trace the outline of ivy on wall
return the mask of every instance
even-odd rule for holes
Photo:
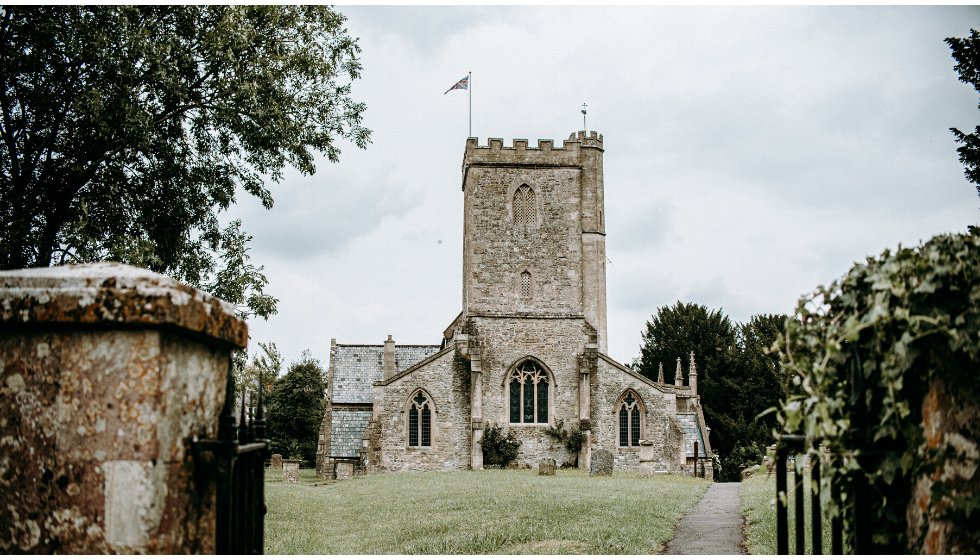
[[[781,366],[790,377],[790,393],[778,414],[783,433],[804,433],[816,449],[819,444],[831,450],[835,458],[824,466],[844,490],[844,509],[852,508],[855,497],[845,495],[850,481],[860,473],[868,478],[875,507],[871,508],[872,541],[878,551],[921,551],[927,530],[909,526],[908,506],[918,482],[929,481],[931,495],[914,523],[960,525],[960,536],[980,529],[980,471],[977,467],[978,409],[980,392],[980,234],[975,230],[968,234],[940,235],[917,247],[888,251],[853,266],[845,277],[799,300],[795,318],[786,322],[786,331],[776,341]],[[923,423],[924,397],[935,393],[937,387],[952,399],[950,407],[967,416],[951,423],[955,432],[926,439]],[[974,553],[979,540],[971,533],[964,540]],[[827,492],[821,493],[825,508],[836,512]]]

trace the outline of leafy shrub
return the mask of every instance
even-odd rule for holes
[[[545,429],[545,433],[554,440],[559,443],[564,444],[570,455],[573,465],[577,466],[578,455],[585,441],[585,435],[578,425],[569,430],[564,427],[563,420],[559,419],[554,426],[549,426]]]
[[[479,441],[483,452],[483,461],[484,465],[505,467],[517,458],[521,443],[516,437],[513,432],[509,430],[505,436],[499,426],[495,424],[491,424],[484,430],[484,434]]]
[[[796,321],[787,321],[785,334],[777,340],[781,365],[791,377],[791,394],[778,415],[786,433],[804,433],[813,445],[826,444],[837,456],[826,467],[845,491],[857,475],[867,476],[876,503],[871,509],[872,543],[876,552],[921,551],[924,527],[937,520],[959,528],[959,540],[967,544],[961,552],[977,551],[980,504],[976,458],[977,422],[967,422],[947,441],[927,441],[923,429],[922,399],[931,389],[946,391],[975,411],[980,391],[980,237],[976,230],[969,234],[937,236],[917,248],[900,248],[855,265],[845,277],[799,301]],[[921,526],[907,527],[907,508],[914,484],[923,480],[932,485],[932,500],[924,513]],[[946,467],[959,465],[973,463],[974,471],[965,477],[954,474]],[[974,457],[964,456],[962,440],[972,441]],[[845,511],[852,507],[855,498],[844,496]],[[824,491],[825,506],[833,507]],[[870,446],[878,455],[866,455]],[[852,371],[861,383],[852,382]],[[864,420],[854,415],[861,410]]]

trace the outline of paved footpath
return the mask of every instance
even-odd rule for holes
[[[694,554],[746,554],[742,541],[744,520],[741,513],[738,493],[739,483],[732,483],[714,483],[708,489],[694,509],[679,522],[673,538],[667,545],[663,554],[681,555]]]

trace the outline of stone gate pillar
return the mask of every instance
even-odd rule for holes
[[[125,265],[103,263],[0,272],[0,528],[0,553],[69,554],[120,553],[215,553],[215,500],[213,483],[195,476],[195,462],[189,446],[193,437],[214,438],[224,398],[231,350],[246,346],[247,329],[230,304],[158,274]]]

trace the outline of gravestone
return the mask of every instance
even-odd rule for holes
[[[649,440],[640,440],[639,442],[640,446],[639,459],[641,463],[646,462],[650,462],[654,460],[654,442]]]
[[[301,461],[299,460],[294,460],[289,459],[285,460],[282,460],[282,475],[285,482],[297,484],[299,481],[299,468]]]
[[[281,454],[273,454],[270,461],[270,465],[272,469],[283,469],[283,460]]]
[[[655,476],[656,472],[655,465],[651,462],[641,462],[639,468],[639,472],[641,477],[645,478],[649,478]]]
[[[353,478],[353,464],[346,462],[341,462],[336,465],[336,480],[349,480]]]
[[[539,465],[539,475],[555,475],[556,465],[554,458],[546,458],[541,461]]]
[[[614,458],[612,452],[602,448],[596,450],[592,453],[590,469],[590,476],[610,476],[613,471]]]

